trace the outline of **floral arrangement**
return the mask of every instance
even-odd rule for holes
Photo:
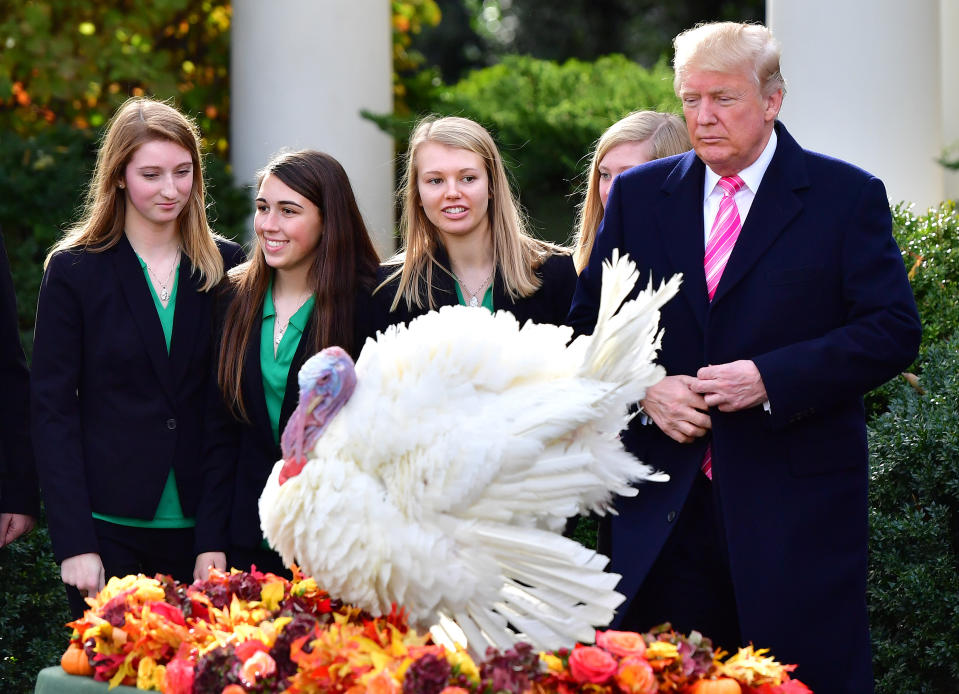
[[[292,582],[270,573],[211,570],[209,579],[186,587],[165,576],[111,578],[81,618],[69,624],[74,633],[62,663],[67,672],[89,675],[112,686],[124,684],[171,694],[230,694],[287,692],[294,694],[651,694],[675,692],[682,694],[810,694],[809,688],[789,676],[794,667],[781,665],[764,651],[745,648],[729,658],[696,632],[684,637],[665,625],[649,633],[598,631],[595,646],[582,645],[541,654],[524,642],[503,653],[489,649],[484,660],[476,663],[464,649],[448,650],[408,626],[404,611],[395,609],[387,616],[375,617],[337,601],[294,568]]]

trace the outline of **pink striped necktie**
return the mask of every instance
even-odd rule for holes
[[[742,226],[738,208],[734,196],[746,183],[738,176],[722,177],[717,184],[724,190],[707,242],[704,259],[704,267],[708,297],[711,302]],[[705,475],[710,479],[712,478],[712,459],[711,444],[708,444],[701,466]]]

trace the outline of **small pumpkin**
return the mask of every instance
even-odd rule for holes
[[[687,690],[689,694],[741,694],[742,689],[739,683],[734,679],[727,677],[721,677],[717,679],[701,679],[697,681],[691,686]]]
[[[94,675],[94,670],[90,663],[86,653],[80,645],[74,642],[70,644],[62,656],[60,663],[63,670],[71,675],[90,676]]]

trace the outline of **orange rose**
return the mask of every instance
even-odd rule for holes
[[[646,646],[642,637],[634,632],[609,630],[596,632],[596,645],[619,657],[637,656],[641,657],[645,654]]]
[[[439,694],[469,694],[469,691],[467,689],[457,686],[446,686]]]
[[[618,665],[615,659],[607,652],[599,648],[586,646],[577,648],[570,654],[568,661],[570,670],[574,680],[580,683],[587,683],[602,684],[608,681],[617,671]]]
[[[620,689],[627,694],[655,694],[658,688],[658,684],[653,669],[645,659],[631,656],[623,659],[615,676],[615,682]]]

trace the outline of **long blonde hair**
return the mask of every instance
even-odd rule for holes
[[[650,141],[653,160],[687,151],[692,148],[684,121],[675,114],[644,110],[631,113],[609,127],[597,141],[589,166],[586,193],[578,209],[573,256],[577,274],[586,267],[594,242],[596,233],[604,214],[604,210],[599,191],[599,164],[611,149],[625,143]]]
[[[534,238],[529,231],[527,222],[511,190],[499,151],[489,132],[476,122],[462,117],[439,117],[431,116],[422,120],[413,131],[406,156],[406,168],[398,195],[402,206],[400,228],[403,246],[386,264],[399,266],[383,284],[399,276],[399,284],[390,309],[395,311],[402,297],[409,309],[413,306],[435,308],[432,292],[435,252],[443,244],[439,232],[425,214],[419,194],[416,155],[423,143],[433,142],[473,152],[483,158],[489,183],[490,203],[487,211],[493,249],[494,273],[500,273],[507,293],[513,299],[530,296],[539,288],[541,281],[535,272],[550,254],[567,251],[561,247]],[[426,296],[421,295],[425,285]]]
[[[79,248],[93,252],[102,252],[114,246],[124,235],[126,198],[119,188],[126,167],[139,147],[149,141],[169,141],[182,147],[190,153],[194,172],[191,194],[177,221],[183,250],[203,280],[202,291],[207,291],[216,285],[224,275],[222,259],[206,216],[205,191],[199,133],[195,123],[169,104],[144,97],[132,97],[123,104],[108,123],[98,152],[93,175],[88,187],[80,221],[69,227],[51,249],[43,266],[57,251]]]

